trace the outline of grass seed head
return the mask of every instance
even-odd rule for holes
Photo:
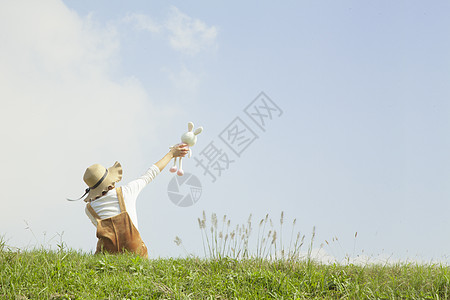
[[[198,218],[199,228],[201,229],[205,228],[205,220],[200,220],[200,218]]]
[[[214,228],[217,228],[217,217],[215,213],[213,213],[211,219],[212,225],[213,223]]]

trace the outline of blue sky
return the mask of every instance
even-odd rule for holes
[[[138,176],[165,154],[169,146],[178,142],[189,121],[205,128],[193,150],[195,158],[213,140],[235,161],[213,184],[196,165],[194,158],[184,160],[184,168],[199,178],[203,188],[201,197],[195,205],[183,208],[175,205],[168,198],[167,187],[173,176],[166,169],[143,191],[138,201],[139,228],[153,257],[183,255],[183,251],[172,242],[179,235],[189,253],[203,254],[197,219],[204,212],[227,216],[234,224],[245,223],[249,215],[253,213],[254,227],[268,212],[275,222],[283,210],[288,223],[297,218],[297,229],[308,235],[316,227],[316,247],[339,259],[347,253],[358,255],[395,257],[400,259],[447,260],[450,243],[445,234],[450,227],[447,217],[450,179],[449,98],[450,53],[448,12],[450,4],[445,1],[288,1],[278,4],[267,1],[228,2],[70,1],[48,1],[40,6],[26,1],[0,4],[0,35],[5,42],[0,49],[2,115],[3,157],[8,157],[1,180],[11,204],[2,213],[2,232],[12,244],[22,247],[39,243],[62,232],[68,247],[90,251],[95,247],[95,230],[85,215],[83,203],[66,203],[64,197],[74,197],[84,190],[82,175],[86,167],[97,162],[108,166],[119,160],[124,167],[124,184]],[[238,116],[259,136],[238,158],[220,140],[219,135]],[[284,113],[273,118],[263,132],[243,112],[262,90]],[[24,172],[28,178],[25,190],[23,180]],[[337,236],[340,243],[331,242]]]

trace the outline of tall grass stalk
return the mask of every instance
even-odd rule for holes
[[[280,218],[280,245],[282,246],[281,251],[281,259],[284,259],[284,249],[282,237],[283,229],[284,216],[284,212],[282,210]],[[276,250],[275,248],[275,252],[276,254]],[[276,240],[276,237],[275,238]],[[276,243],[275,244],[276,246]]]
[[[222,219],[222,224],[218,226],[217,214],[212,213],[209,221],[206,217],[206,213],[203,210],[203,219],[197,218],[201,235],[204,255],[209,258],[218,259],[226,257],[235,259],[252,258],[276,260],[288,260],[293,261],[301,259],[301,249],[304,243],[305,235],[301,236],[299,231],[294,237],[296,219],[292,222],[292,226],[289,243],[289,247],[286,249],[282,238],[283,234],[283,226],[285,219],[284,212],[281,212],[279,229],[275,228],[274,224],[268,214],[259,221],[255,248],[250,247],[250,243],[252,230],[252,215],[250,214],[246,224],[232,225],[230,221],[225,214]],[[307,258],[311,256],[311,252],[308,252]],[[176,241],[182,240],[177,237]],[[315,234],[313,229],[313,240]]]

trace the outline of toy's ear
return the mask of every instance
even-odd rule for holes
[[[191,132],[193,130],[194,126],[195,125],[191,122],[189,122],[188,125],[188,131]]]
[[[194,132],[194,135],[198,135],[199,134],[203,131],[203,127],[201,127],[197,128]]]

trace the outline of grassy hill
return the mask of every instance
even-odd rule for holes
[[[261,259],[204,259],[190,258],[145,260],[132,255],[95,255],[62,249],[58,251],[43,250],[21,251],[13,250],[3,247],[0,252],[0,299],[265,299],[269,298],[284,299],[450,299],[450,267],[438,265],[399,264],[395,265],[321,265],[307,259],[302,261],[284,260],[272,261]]]
[[[130,254],[114,255],[96,255],[69,250],[61,240],[56,250],[41,248],[27,251],[10,248],[0,237],[0,299],[450,299],[450,266],[436,264],[396,263],[353,265],[348,261],[344,264],[321,264],[310,258],[316,229],[313,229],[307,255],[300,255],[305,236],[295,232],[295,218],[287,235],[288,240],[283,244],[283,211],[280,217],[279,228],[275,227],[268,215],[258,222],[255,248],[250,246],[252,229],[251,214],[247,223],[233,227],[225,215],[220,222],[214,212],[208,221],[204,211],[202,219],[198,218],[206,260],[194,257],[171,259],[144,259]],[[182,246],[182,240],[176,236],[175,243]]]

